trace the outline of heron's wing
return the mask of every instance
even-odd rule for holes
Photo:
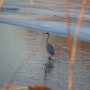
[[[49,42],[46,46],[47,50],[49,54],[54,55],[55,53],[55,51],[53,45],[52,46]]]

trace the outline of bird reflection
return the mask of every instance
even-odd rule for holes
[[[44,82],[45,84],[48,80],[48,77],[51,75],[54,68],[54,60],[52,59],[48,59],[48,62],[46,63],[45,64],[44,77]]]

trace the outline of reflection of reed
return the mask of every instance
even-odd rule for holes
[[[66,22],[66,26],[67,36],[66,40],[67,38],[67,46],[69,57],[71,57],[71,41],[70,28],[70,24],[69,13],[68,0],[64,0],[64,4],[66,16],[65,20]]]
[[[11,78],[9,82],[5,88],[7,89],[5,90],[9,90],[9,88],[11,88],[14,82],[14,80],[15,80],[18,73],[30,60],[31,57],[35,56],[36,53],[37,55],[38,50],[42,47],[38,46],[37,45],[37,49],[32,51],[32,53],[31,54],[27,56],[27,58],[22,61],[16,69]]]
[[[18,73],[24,66],[29,60],[28,58],[32,57],[34,54],[33,52],[27,59],[23,60],[17,68],[13,75],[12,76],[10,81],[7,87],[5,87],[7,90],[12,87],[13,84],[15,79],[16,79],[16,77]]]

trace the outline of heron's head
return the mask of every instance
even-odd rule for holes
[[[49,36],[49,33],[47,32],[42,34],[48,34]]]

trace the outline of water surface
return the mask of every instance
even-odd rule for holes
[[[50,33],[51,37],[50,36],[49,42],[54,46],[56,55],[53,58],[54,61],[50,64],[48,60],[48,55],[46,51],[46,45],[45,47],[46,42],[45,42],[47,35],[43,35],[42,33],[44,32],[40,31],[36,31],[29,28],[25,28],[11,25],[5,24],[1,24],[0,22],[0,87],[2,87],[5,83],[9,82],[12,76],[16,69],[23,60],[28,60],[28,63],[25,64],[23,68],[19,71],[16,78],[14,82],[14,84],[19,85],[28,85],[41,84],[45,84],[52,88],[56,90],[67,90],[68,77],[69,65],[69,59],[67,51],[66,42],[66,38],[59,35],[53,34],[55,33]],[[76,60],[75,64],[74,75],[74,86],[75,90],[89,90],[90,88],[90,84],[89,86],[90,80],[90,42],[82,41],[79,40],[78,45]],[[51,65],[51,67],[45,67],[45,65]],[[30,56],[31,54],[32,56]],[[33,52],[33,55],[32,54]]]

